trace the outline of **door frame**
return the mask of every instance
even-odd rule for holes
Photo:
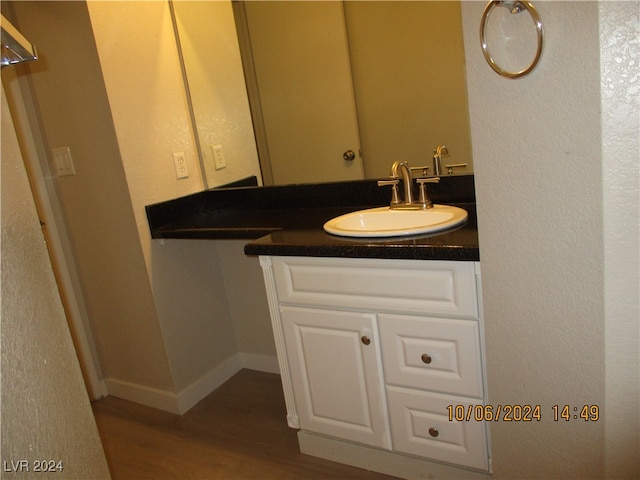
[[[68,234],[63,219],[61,206],[47,157],[43,135],[36,120],[28,77],[18,75],[15,69],[2,69],[2,83],[14,123],[42,229],[69,328],[90,400],[97,400],[108,395],[97,355],[97,351],[90,326],[88,313],[81,289],[77,268],[74,261]]]
[[[232,0],[232,6],[238,40],[250,109],[251,113],[255,139],[262,176],[263,185],[274,185],[273,175],[261,102],[251,45],[250,34],[245,3],[242,1]]]

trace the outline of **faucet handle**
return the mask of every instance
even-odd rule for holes
[[[453,164],[445,165],[445,168],[447,168],[447,171],[448,175],[452,175],[453,173],[453,169],[456,168],[465,168],[467,167],[467,163],[461,163],[457,164]]]
[[[416,182],[422,186],[426,183],[439,183],[440,181],[440,177],[436,176],[431,176],[433,177],[416,178]]]
[[[395,185],[398,185],[399,181],[400,180],[396,178],[392,178],[388,180],[378,180],[377,184],[379,185],[377,186]]]
[[[422,205],[423,208],[428,209],[433,207],[432,201],[428,197],[425,183],[440,183],[440,177],[428,177],[426,178],[417,178],[416,181],[419,185],[419,196],[418,203]]]
[[[398,189],[399,179],[395,178],[392,178],[388,180],[380,180],[377,182],[378,186],[382,186],[391,185],[392,187],[392,196],[391,205],[396,205],[400,203],[399,194]]]

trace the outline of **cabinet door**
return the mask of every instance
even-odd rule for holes
[[[288,361],[290,368],[296,404],[302,429],[384,448],[391,448],[387,422],[377,334],[374,314],[291,307],[280,307]]]

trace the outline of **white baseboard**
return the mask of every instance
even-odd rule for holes
[[[134,402],[180,415],[184,414],[201,400],[214,391],[239,371],[244,368],[271,373],[279,374],[277,358],[273,356],[260,355],[240,352],[234,355],[212,369],[207,373],[178,393],[151,388],[141,385],[108,378],[104,380],[108,394]]]
[[[148,387],[141,385],[110,378],[105,378],[104,381],[108,394],[120,398],[173,413],[179,413],[177,407],[178,403],[176,393],[170,392]]]
[[[246,353],[239,353],[242,359],[242,368],[276,374],[280,374],[280,371],[277,358],[276,356],[271,356]]]
[[[87,389],[90,393],[90,401],[97,401],[109,395],[108,390],[105,378],[99,380],[94,380],[91,387],[87,386]]]
[[[347,441],[299,430],[297,434],[301,453],[403,479],[416,480],[421,480],[426,478],[444,480],[457,480],[463,478],[467,480],[491,480],[492,476],[490,472],[486,472],[468,469],[440,463],[421,458],[353,443]]]
[[[177,395],[179,414],[183,414],[208,395],[215,390],[243,368],[241,354],[235,354],[184,389]]]

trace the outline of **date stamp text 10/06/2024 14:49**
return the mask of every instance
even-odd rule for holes
[[[449,421],[491,421],[520,422],[541,421],[544,415],[541,405],[479,405],[468,404],[470,405],[447,405],[447,412]],[[573,406],[565,404],[566,405],[553,405],[551,411],[553,420],[557,422],[562,421],[568,422],[574,420],[580,420],[588,422],[598,421],[600,418],[600,409],[598,405],[589,405]]]

